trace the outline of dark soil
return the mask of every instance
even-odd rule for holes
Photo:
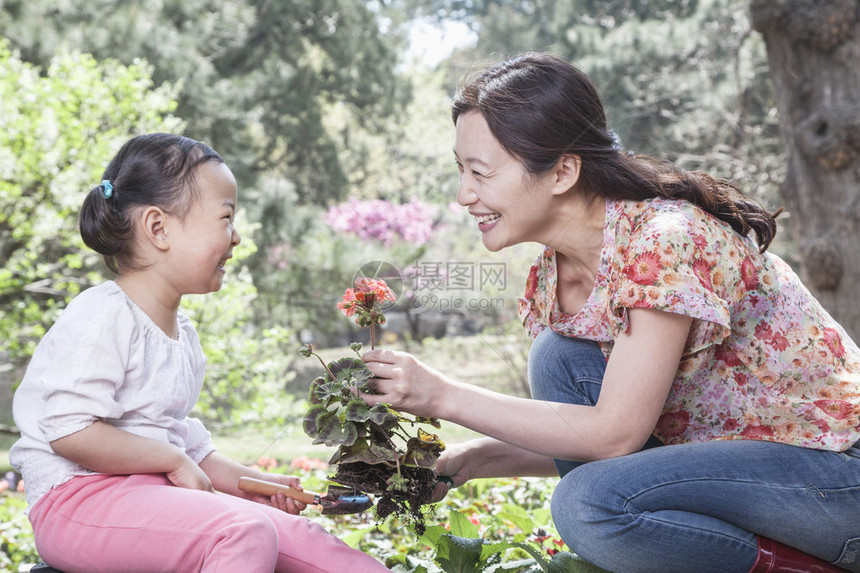
[[[422,507],[430,503],[437,480],[437,474],[433,469],[410,466],[401,466],[401,474],[409,480],[405,491],[393,493],[388,490],[387,480],[397,473],[395,469],[384,464],[370,464],[363,462],[338,463],[337,473],[330,478],[336,483],[355,488],[366,493],[376,495],[376,507],[377,517],[379,522],[392,513],[407,522],[412,523],[418,536],[422,535],[426,529],[424,513]]]

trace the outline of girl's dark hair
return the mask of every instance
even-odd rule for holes
[[[120,262],[133,266],[133,216],[138,207],[157,206],[169,214],[184,216],[198,193],[194,181],[197,166],[208,161],[223,163],[223,159],[209,146],[193,139],[178,135],[162,133],[154,133],[135,137],[124,144],[105,170],[102,179],[109,181],[110,192],[105,192],[106,185],[100,185],[90,190],[83,203],[80,214],[80,230],[84,243],[102,256],[108,269],[117,274]]]
[[[668,162],[649,157],[629,156],[622,152],[615,133],[608,128],[603,105],[594,85],[584,73],[563,59],[548,54],[529,53],[489,67],[458,90],[452,106],[452,118],[455,124],[460,115],[472,111],[480,112],[493,134],[507,152],[520,160],[531,177],[541,175],[554,167],[564,154],[578,155],[581,161],[580,183],[585,191],[604,198],[620,200],[640,200],[656,197],[687,200],[727,223],[742,236],[754,231],[761,253],[767,249],[776,232],[775,214],[768,213],[757,203],[747,198],[730,182],[698,171],[687,172]]]

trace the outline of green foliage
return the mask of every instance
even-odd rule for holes
[[[156,82],[181,82],[177,113],[189,123],[187,135],[210,143],[230,164],[242,188],[255,186],[258,175],[269,172],[289,182],[303,199],[321,203],[340,194],[348,178],[340,159],[342,150],[362,145],[361,132],[379,132],[381,120],[397,112],[408,96],[408,88],[395,71],[401,38],[392,30],[380,33],[387,22],[377,9],[362,0],[307,0],[268,2],[245,0],[166,0],[154,3],[141,0],[57,3],[51,0],[10,0],[0,4],[0,27],[29,62],[45,63],[63,46],[74,46],[101,59],[112,57],[129,64],[143,58],[154,66]],[[334,105],[352,118],[348,127],[336,130],[327,125],[327,114]]]
[[[672,159],[686,169],[703,169],[738,181],[744,191],[769,204],[779,204],[778,183],[784,175],[784,158],[763,40],[750,29],[747,0],[611,0],[565,0],[487,1],[437,0],[430,4],[436,13],[447,14],[469,23],[478,33],[478,45],[463,50],[450,60],[449,90],[474,61],[496,60],[529,50],[548,50],[574,63],[594,79],[607,106],[609,123],[619,134],[626,149]]]
[[[366,464],[387,466],[390,470],[385,473],[389,475],[388,492],[403,490],[406,484],[400,467],[432,468],[445,446],[437,435],[425,432],[419,426],[417,436],[412,436],[404,424],[414,426],[423,422],[438,425],[438,421],[415,418],[395,411],[385,404],[377,404],[371,407],[358,397],[363,393],[374,393],[368,384],[373,375],[360,358],[344,357],[324,365],[325,373],[311,383],[308,399],[309,406],[303,422],[304,431],[313,439],[313,443],[339,448],[329,463],[344,464],[362,462]],[[319,357],[307,345],[302,355]],[[369,484],[362,490],[372,493],[383,493]]]
[[[368,526],[366,514],[332,516],[307,513],[308,517],[336,534],[348,544],[377,558],[397,573],[449,573],[471,571],[491,572],[514,571],[522,573],[606,573],[569,552],[552,523],[549,501],[559,478],[500,478],[473,480],[449,492],[446,498],[428,509],[428,528],[419,538],[396,516],[391,516],[373,526]],[[309,468],[306,460],[296,458],[290,467],[273,466],[271,471],[299,475],[306,490],[321,490],[328,484],[326,467],[313,464],[316,469]]]
[[[142,64],[124,66],[113,60],[97,62],[91,56],[74,53],[59,53],[45,71],[24,62],[1,42],[0,47],[0,115],[4,124],[0,134],[0,308],[0,332],[9,360],[23,364],[69,300],[88,287],[105,279],[99,257],[84,247],[77,228],[77,213],[85,195],[98,181],[110,157],[133,134],[157,131],[181,131],[183,125],[173,116],[175,88],[167,84],[156,88],[150,78],[151,68]],[[246,268],[235,272],[221,293],[184,299],[183,309],[197,326],[208,359],[207,380],[196,411],[208,421],[235,424],[257,421],[284,422],[290,410],[290,400],[279,397],[289,377],[290,352],[285,351],[291,332],[276,324],[258,327],[255,314],[257,291]],[[246,236],[233,262],[236,268],[254,252],[253,240]]]
[[[431,508],[428,531],[419,539],[395,514],[374,525],[369,525],[367,513],[347,515],[325,515],[307,510],[304,515],[338,536],[351,546],[372,555],[396,572],[405,573],[470,571],[493,572],[511,571],[535,573],[599,573],[603,572],[566,551],[551,521],[548,500],[558,479],[516,479],[474,480],[450,492],[446,499]],[[25,504],[22,493],[0,491],[0,571],[17,571],[20,564],[31,564],[39,561],[33,542],[32,531],[24,513]],[[299,456],[283,466],[273,459],[260,460],[261,469],[298,476],[306,490],[324,490],[328,484],[326,463]]]
[[[40,561],[37,554],[31,525],[24,512],[26,504],[23,494],[6,491],[0,493],[0,571],[18,571],[18,566],[27,563],[32,564]]]
[[[172,99],[175,89],[169,85],[155,87],[150,79],[151,68],[141,64],[126,66],[112,60],[97,62],[89,55],[59,52],[44,70],[24,62],[0,40],[0,228],[0,308],[0,336],[12,360],[25,360],[68,300],[98,279],[100,264],[96,255],[85,252],[77,230],[77,211],[86,193],[96,184],[107,162],[119,146],[133,134],[151,131],[178,131],[180,122],[168,114],[176,107]]]

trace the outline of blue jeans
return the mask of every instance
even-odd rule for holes
[[[757,558],[756,534],[801,550],[850,571],[860,572],[860,447],[856,445],[843,453],[807,449],[783,444],[749,440],[709,442],[657,447],[660,443],[653,435],[642,451],[625,456],[584,463],[555,460],[561,479],[552,498],[552,514],[556,528],[571,550],[590,562],[616,573],[652,572],[659,573],[747,573]],[[598,398],[606,362],[596,343],[564,337],[546,329],[535,339],[529,357],[529,377],[533,398],[594,406]]]

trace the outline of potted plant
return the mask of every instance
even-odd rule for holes
[[[438,477],[434,469],[435,463],[445,446],[437,435],[424,430],[421,425],[440,426],[437,419],[409,416],[394,410],[385,403],[369,407],[361,398],[361,394],[374,393],[370,385],[373,375],[361,358],[361,343],[355,342],[350,347],[358,357],[343,357],[326,364],[310,345],[303,346],[299,352],[306,357],[315,356],[323,366],[323,374],[311,382],[303,429],[316,443],[338,448],[329,462],[337,470],[330,478],[333,482],[376,496],[376,513],[380,520],[393,513],[413,524],[419,536],[425,530],[422,506],[429,502]],[[395,295],[382,279],[360,278],[355,281],[354,288],[348,288],[338,306],[347,317],[353,318],[358,326],[370,328],[371,349],[375,347],[376,327],[385,323],[383,304],[395,302]]]

